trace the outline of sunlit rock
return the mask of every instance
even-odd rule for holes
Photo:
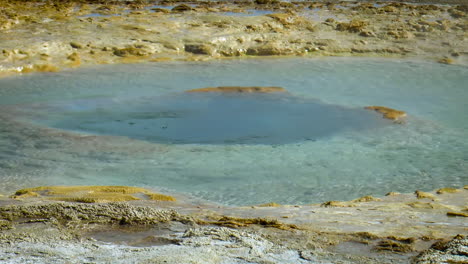
[[[365,196],[361,197],[352,201],[353,202],[367,202],[382,201],[382,199],[371,196]]]
[[[432,193],[420,191],[418,190],[414,192],[416,193],[415,194],[418,199],[427,199],[436,200],[435,194],[434,196]]]

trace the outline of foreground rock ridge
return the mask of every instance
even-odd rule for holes
[[[93,191],[117,193],[153,193],[143,188],[122,186],[48,186],[19,190],[9,198],[0,198],[0,261],[8,263],[24,263],[30,261],[37,263],[81,263],[85,262],[102,263],[334,263],[466,263],[468,250],[466,218],[468,214],[467,200],[468,186],[460,189],[444,188],[430,192],[417,191],[413,194],[402,194],[391,192],[380,198],[366,196],[350,201],[331,201],[320,204],[302,205],[283,205],[272,203],[254,206],[228,207],[205,203],[192,204],[190,199],[166,200],[130,200],[126,202],[93,202],[85,197],[95,198]],[[55,201],[43,197],[58,195],[72,195],[79,191],[83,202]],[[24,195],[34,191],[43,195]],[[116,258],[117,254],[124,258]]]
[[[99,1],[87,0],[49,1],[30,1],[2,0],[0,12],[0,74],[5,75],[38,71],[47,72],[88,65],[118,63],[153,62],[176,60],[188,61],[259,56],[370,56],[408,58],[417,58],[449,64],[468,65],[468,43],[466,32],[468,26],[466,2],[454,0],[440,3],[460,3],[449,5],[426,4],[420,1],[416,4],[397,2],[384,2],[380,3],[347,1],[309,2],[255,1],[213,2],[195,1],[184,3],[180,1]]]

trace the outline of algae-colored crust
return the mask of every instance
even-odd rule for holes
[[[401,243],[401,242],[388,239],[389,240],[383,240],[378,243],[375,248],[375,250],[380,251],[388,251],[401,253],[405,253],[413,251],[414,249],[412,245],[405,243]]]
[[[380,237],[372,233],[368,232],[358,232],[354,234],[356,235],[356,236],[363,239],[370,240],[374,240],[379,238]]]
[[[259,225],[265,227],[270,227],[285,230],[299,229],[297,225],[291,224],[286,224],[282,223],[275,219],[253,218],[241,218],[224,216],[214,221],[208,221],[198,220],[197,223],[203,225],[214,225],[233,228],[246,227],[252,225]]]
[[[140,199],[134,196],[130,195],[117,195],[117,196],[113,194],[107,195],[100,193],[96,193],[98,194],[87,194],[86,196],[72,197],[52,197],[48,198],[49,200],[62,201],[70,202],[91,203],[96,203],[117,202],[122,202],[136,200],[140,200]]]
[[[348,202],[336,201],[329,201],[321,204],[321,207],[354,207],[356,206]]]
[[[411,208],[422,209],[452,209],[449,207],[438,203],[428,202],[430,203],[415,201],[417,202],[413,202],[407,203],[405,204],[411,207]]]
[[[386,107],[380,106],[368,106],[364,109],[373,110],[383,114],[383,117],[389,119],[394,120],[398,120],[404,117],[406,117],[406,112]]]
[[[24,67],[21,71],[21,73],[40,72],[57,72],[61,70],[57,67],[53,65],[45,64],[35,64],[33,65]]]
[[[382,201],[382,199],[371,196],[364,196],[357,199],[350,201],[328,201],[321,204],[321,207],[355,207],[357,206],[356,203],[371,202],[375,202]]]
[[[353,202],[367,202],[378,201],[382,201],[382,199],[371,196],[364,196],[362,197],[361,197],[352,201]]]
[[[230,86],[221,86],[219,87],[211,87],[195,89],[189,90],[185,92],[189,92],[193,93],[206,92],[213,92],[234,93],[267,93],[282,92],[286,92],[285,88],[279,87],[264,87],[254,86],[250,87]]]
[[[160,194],[156,193],[146,193],[150,200],[161,201],[176,201],[176,199],[174,197]]]
[[[11,198],[22,199],[32,197],[39,197],[51,200],[73,202],[92,203],[113,202],[117,202],[137,200],[142,200],[134,195],[137,194],[144,194],[148,199],[158,201],[176,201],[174,197],[156,193],[154,193],[144,188],[125,186],[41,186],[39,187],[30,188],[18,190]]]
[[[442,58],[438,60],[439,63],[444,64],[453,64],[456,62],[451,58]]]
[[[0,231],[5,230],[12,229],[12,223],[10,221],[4,220],[0,220]]]
[[[259,207],[280,207],[283,205],[272,202],[269,202],[271,203],[268,203],[257,205]]]

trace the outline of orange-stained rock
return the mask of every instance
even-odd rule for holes
[[[406,112],[397,110],[394,109],[381,106],[368,106],[364,109],[374,110],[384,115],[383,116],[383,117],[388,119],[395,120],[399,120],[402,118],[406,117]]]
[[[254,86],[250,87],[230,86],[222,86],[218,87],[211,87],[195,89],[189,90],[185,92],[215,92],[236,93],[265,93],[282,92],[286,92],[285,88],[279,87],[264,87]]]

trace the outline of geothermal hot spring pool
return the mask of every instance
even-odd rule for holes
[[[414,61],[338,58],[315,59],[295,58],[291,59],[241,60],[206,62],[179,62],[102,66],[52,73],[41,73],[0,79],[0,193],[9,194],[20,188],[44,185],[128,185],[145,187],[198,200],[231,205],[246,205],[273,202],[288,204],[316,203],[331,200],[349,200],[365,195],[381,196],[390,191],[411,192],[417,189],[430,190],[441,187],[460,187],[468,182],[468,68]],[[191,93],[186,90],[218,86],[277,86],[285,88],[287,92],[263,93]],[[404,124],[397,124],[363,107],[378,105],[406,111],[408,115]]]

